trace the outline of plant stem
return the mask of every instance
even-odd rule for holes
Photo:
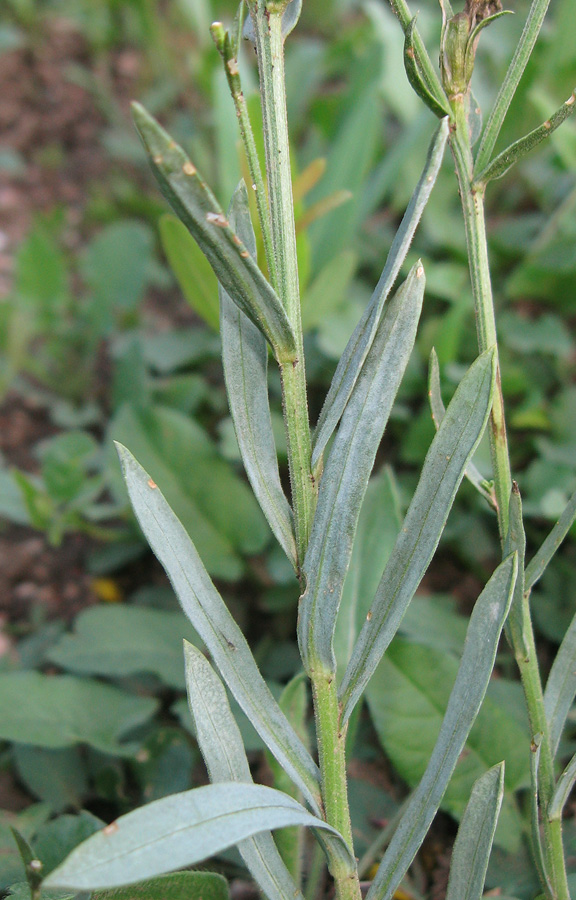
[[[501,384],[496,327],[485,229],[484,190],[472,185],[473,160],[469,137],[467,117],[468,97],[460,96],[452,101],[454,120],[451,129],[450,143],[455,161],[464,216],[471,279],[475,308],[479,348],[481,353],[492,347],[496,347],[497,361],[496,386],[490,420],[490,440],[494,477],[494,484],[500,537],[503,544],[508,532],[508,507],[512,484]]]
[[[473,159],[468,126],[468,95],[459,95],[451,99],[453,113],[450,142],[455,162],[464,216],[480,353],[493,346],[498,348],[485,225],[484,200],[484,186],[475,185],[473,179]],[[549,732],[544,706],[542,686],[531,619],[528,614],[523,636],[526,645],[513,648],[520,673],[527,705],[532,736],[542,733],[538,774],[538,789],[544,840],[547,874],[551,886],[543,885],[546,895],[558,900],[569,900],[562,839],[561,821],[548,818],[547,810],[555,789],[554,771]],[[499,365],[497,383],[490,420],[490,438],[500,539],[503,545],[508,532],[508,509],[512,482]]]
[[[353,844],[347,790],[346,762],[345,758],[346,736],[346,726],[341,730],[336,678],[332,674],[324,672],[315,673],[311,674],[320,767],[322,778],[322,791],[326,821],[338,829],[352,850]],[[360,888],[357,867],[351,868],[340,860],[333,860],[330,870],[335,882],[337,900],[360,900]]]
[[[264,0],[251,4],[256,37],[260,84],[273,246],[278,292],[296,336],[297,346],[296,354],[293,358],[279,360],[282,382],[284,414],[287,434],[288,454],[299,565],[301,567],[307,547],[316,502],[317,490],[311,471],[311,439],[309,423],[300,308],[300,299],[286,106],[282,22],[282,13],[273,7],[267,8]]]
[[[282,379],[284,414],[288,439],[288,450],[299,565],[305,557],[318,492],[311,471],[311,442],[307,404],[291,175],[286,107],[282,26],[282,5],[262,0],[251,0],[250,7],[255,29],[259,71],[273,244],[278,278],[278,291],[296,336],[297,346],[295,359],[279,360]],[[332,674],[313,673],[312,682],[323,797],[326,821],[338,829],[351,848],[353,844],[347,793],[345,753],[346,730],[341,731],[336,679]],[[360,889],[356,867],[333,855],[329,864],[338,900],[360,900]]]

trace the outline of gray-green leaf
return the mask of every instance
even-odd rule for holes
[[[504,763],[500,763],[482,776],[475,783],[458,831],[451,860],[449,883],[445,900],[481,900],[490,854],[504,790]]]
[[[372,606],[358,639],[341,687],[343,708],[342,719],[346,721],[395,633],[436,549],[461,480],[483,433],[491,405],[495,374],[494,352],[490,349],[480,356],[469,369],[456,391],[426,457],[419,482],[405,518],[403,526],[383,574]]]
[[[188,535],[153,481],[125,447],[117,445],[131,501],[142,530],[155,554],[167,572],[184,611],[205,643],[213,660],[232,693],[264,741],[315,810],[320,810],[319,775],[316,765],[273,698],[260,673],[245,638],[210,579]]]
[[[566,720],[576,694],[576,615],[570,623],[556,656],[547,681],[544,696],[544,702],[546,717],[550,732],[550,746],[553,756],[557,753],[558,748]]]
[[[432,140],[425,166],[390,249],[386,263],[369,305],[357,326],[338,364],[315,430],[312,465],[316,467],[348,401],[376,332],[385,302],[402,267],[418,224],[433,187],[442,162],[448,131],[447,120],[443,120]]]
[[[367,896],[367,900],[390,900],[403,878],[430,826],[484,697],[494,664],[500,636],[509,608],[517,572],[517,558],[515,554],[506,559],[496,570],[478,599],[471,617],[460,665],[437,742],[422,780],[412,795],[402,818],[386,852]]]
[[[280,300],[261,272],[238,236],[234,233],[216,199],[200,177],[196,169],[184,152],[146,110],[136,102],[133,106],[134,121],[147,151],[152,169],[162,192],[182,222],[188,228],[210,263],[220,283],[261,332],[266,336],[279,359],[290,360],[295,352],[295,337]]]
[[[250,769],[239,730],[230,708],[224,687],[203,654],[192,645],[184,642],[189,705],[199,746],[205,761],[211,782],[253,782]],[[247,867],[269,900],[292,900],[302,898],[281,858],[271,833],[263,832],[241,842],[237,847]]]
[[[318,663],[327,672],[334,672],[336,667],[332,645],[335,625],[361,507],[380,441],[415,340],[425,286],[424,268],[418,263],[411,271],[406,281],[387,305],[347,404],[321,480],[318,503],[303,568],[307,587],[301,599],[298,623],[298,638],[304,664],[309,672]]]
[[[169,796],[131,812],[112,823],[79,846],[43,883],[48,887],[71,887],[77,890],[90,890],[124,885],[197,863],[260,832],[295,825],[309,826],[327,832],[340,842],[343,852],[347,851],[346,844],[335,829],[306,811],[298,802],[274,789],[254,784],[220,783]]]
[[[291,562],[296,566],[296,547],[292,521],[292,511],[281,486],[275,444],[270,415],[267,380],[268,351],[264,337],[220,285],[219,287],[223,366],[229,404],[238,443],[246,471],[255,495],[274,534]],[[234,195],[229,212],[229,221],[252,256],[256,258],[256,242],[251,222],[245,185],[242,181]]]

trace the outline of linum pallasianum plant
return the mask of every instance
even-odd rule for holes
[[[314,874],[302,885],[300,827],[308,826],[323,851],[339,900],[359,900],[361,895],[348,806],[345,756],[347,727],[366,686],[391,641],[435,551],[460,482],[466,473],[497,510],[505,557],[478,598],[442,727],[422,780],[405,805],[367,896],[369,900],[389,900],[397,890],[430,826],[483,699],[493,667],[500,634],[512,603],[509,634],[515,647],[531,638],[527,593],[573,520],[575,500],[525,573],[519,496],[508,475],[495,331],[484,324],[492,313],[481,204],[484,185],[537,141],[532,135],[489,162],[503,109],[499,97],[480,146],[480,175],[472,177],[469,83],[479,31],[497,15],[486,2],[454,17],[446,3],[441,81],[434,72],[404,0],[392,0],[406,32],[406,68],[413,85],[442,120],[374,294],[339,363],[313,436],[308,418],[285,98],[283,46],[300,13],[300,0],[247,0],[249,16],[244,26],[242,5],[232,33],[215,23],[212,34],[224,62],[246,152],[269,278],[258,268],[246,186],[240,183],[226,216],[184,152],[139,104],[134,107],[135,120],[163,194],[204,251],[219,280],[223,363],[229,403],[247,476],[275,536],[292,564],[301,586],[298,638],[304,670],[312,689],[318,765],[291,720],[290,710],[302,703],[303,678],[289,684],[278,703],[270,694],[245,639],[206,572],[191,541],[154,482],[125,448],[119,449],[129,493],[143,531],[171,579],[183,607],[206,646],[213,666],[193,645],[185,645],[189,704],[212,784],[162,799],[122,817],[78,847],[43,885],[80,891],[105,889],[148,879],[192,865],[235,844],[259,887],[272,900],[315,899]],[[461,381],[447,410],[442,407],[436,367],[432,363],[431,400],[438,427],[401,529],[346,667],[338,672],[332,642],[362,502],[381,439],[416,336],[424,289],[424,269],[418,261],[393,296],[392,292],[449,140],[456,158],[470,248],[472,278],[481,321],[481,353]],[[562,804],[574,779],[574,763],[554,786],[552,758],[575,688],[573,638],[560,651],[545,705],[532,643],[517,651],[532,717],[534,796],[537,786],[545,842],[542,850],[536,800],[533,839],[545,894],[568,898],[560,832]],[[462,819],[452,859],[448,899],[480,898],[503,791],[503,763],[479,778]],[[267,172],[260,168],[242,91],[237,61],[242,31],[257,47]],[[242,740],[229,707],[224,683],[237,700],[274,757],[275,788],[253,784]],[[267,369],[269,350],[280,370],[291,482],[290,503],[281,486],[268,404]],[[495,465],[493,485],[477,474],[471,460],[490,417]],[[526,62],[526,29],[504,86],[508,100],[519,79],[517,57]],[[533,45],[546,3],[535,1],[526,27]],[[155,883],[162,894],[180,874]],[[300,825],[273,840],[270,831]]]

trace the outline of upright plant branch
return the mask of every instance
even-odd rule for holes
[[[317,492],[311,469],[311,439],[309,423],[301,321],[299,285],[286,104],[284,66],[284,42],[282,30],[282,15],[287,3],[267,3],[250,1],[249,6],[254,25],[259,72],[273,249],[277,279],[277,289],[296,337],[296,354],[288,358],[278,360],[281,373],[294,516],[299,565],[301,566],[307,547],[316,501]]]
[[[317,490],[311,471],[311,440],[308,416],[298,274],[285,90],[282,14],[287,4],[260,0],[249,4],[254,24],[259,71],[273,246],[278,280],[278,292],[296,336],[296,357],[279,361],[282,378],[284,413],[288,439],[288,452],[299,564],[301,568],[307,548],[316,504]],[[326,821],[339,830],[352,849],[353,844],[348,800],[345,754],[345,729],[340,729],[336,679],[332,674],[311,672],[323,797]],[[357,870],[342,859],[335,859],[330,868],[339,900],[360,900],[360,891]]]
[[[450,143],[455,163],[464,218],[479,347],[481,352],[491,347],[498,348],[485,223],[484,199],[486,183],[474,181],[474,160],[469,126],[470,82],[475,46],[472,50],[471,65],[459,67],[461,60],[467,60],[468,45],[465,50],[444,47],[442,60],[445,89],[452,109]],[[529,715],[533,753],[538,753],[538,763],[533,767],[537,781],[533,790],[539,801],[545,856],[544,890],[556,900],[569,900],[560,819],[549,816],[548,809],[555,790],[554,765],[533,628],[526,598],[520,598],[527,605],[521,636],[511,627],[509,634],[520,673]],[[506,544],[510,525],[509,506],[512,489],[518,491],[512,480],[499,366],[490,421],[490,441],[499,531],[503,548]],[[509,87],[501,91],[499,111],[492,114],[480,153],[487,147],[487,163],[503,119],[526,62],[538,32],[535,23],[524,30],[521,52],[517,52],[506,81]],[[468,16],[470,30],[474,25],[474,0],[459,17]],[[546,8],[547,4],[534,0],[531,16],[536,8]],[[462,27],[462,18],[455,16],[448,23],[448,28],[459,19],[458,26]],[[469,37],[464,29],[464,43]]]

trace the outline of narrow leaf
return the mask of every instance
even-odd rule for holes
[[[550,819],[562,819],[562,813],[576,780],[576,753],[571,759],[558,781],[557,786],[548,809],[548,815]]]
[[[459,827],[451,859],[449,883],[445,900],[478,900],[482,897],[486,873],[495,831],[504,791],[504,762],[491,769],[476,781]]]
[[[476,184],[485,184],[490,181],[501,177],[517,162],[548,137],[573,113],[576,107],[576,94],[574,91],[566,102],[543,124],[511,145],[503,151],[484,169],[473,177]]]
[[[367,896],[367,900],[390,900],[403,878],[429,828],[478,712],[486,691],[495,660],[499,639],[510,604],[517,571],[517,557],[513,555],[500,564],[479,597],[471,616],[464,648],[458,672],[437,742],[422,780],[412,795],[402,818],[386,852]]]
[[[263,336],[220,285],[219,290],[223,367],[229,404],[238,443],[246,471],[255,495],[277,539],[291,562],[296,566],[296,547],[292,521],[292,512],[281,485],[269,406],[267,379],[268,350]],[[256,241],[250,218],[246,186],[242,181],[234,195],[229,212],[229,221],[252,256],[256,259]]]
[[[494,352],[490,349],[480,356],[469,369],[456,391],[427,454],[419,481],[394,548],[386,566],[370,611],[358,639],[341,687],[343,709],[342,718],[346,721],[395,633],[436,549],[461,480],[483,433],[491,406],[495,374]]]
[[[441,394],[440,373],[438,359],[435,349],[433,348],[430,355],[429,374],[429,383],[428,387],[431,412],[435,427],[438,429],[445,413],[445,408]],[[471,461],[467,467],[465,474],[466,478],[485,499],[494,507],[495,505],[495,499],[492,493],[488,489],[486,480],[472,461]]]
[[[115,887],[153,877],[166,872],[192,865],[263,831],[295,825],[302,825],[324,830],[340,842],[344,851],[347,846],[334,828],[309,813],[296,801],[274,789],[254,784],[222,783],[209,785],[166,797],[140,808],[121,817],[77,847],[58,868],[54,870],[44,882],[45,887],[68,887],[79,890]]]
[[[525,590],[529,591],[540,578],[570,529],[576,518],[576,491],[574,491],[559,519],[527,567],[525,573]]]
[[[324,450],[345,408],[375,335],[385,302],[405,260],[409,247],[441,166],[448,133],[447,120],[443,120],[432,139],[423,171],[392,244],[384,269],[367,308],[356,328],[339,362],[317,424],[314,440],[312,465],[316,469]]]
[[[415,340],[425,286],[424,268],[419,262],[411,271],[406,281],[386,306],[377,331],[347,404],[322,477],[318,502],[303,568],[307,587],[301,599],[298,622],[298,639],[305,667],[309,671],[319,664],[328,672],[334,673],[336,666],[332,645],[335,625],[361,507],[380,441]]]
[[[412,88],[434,114],[440,118],[450,115],[450,108],[447,100],[444,96],[441,103],[429,88],[421,72],[414,38],[417,16],[414,16],[405,32],[404,53],[404,64],[407,77]]]
[[[576,616],[574,616],[567,630],[556,656],[549,675],[544,693],[544,703],[547,722],[549,727],[551,753],[556,755],[566,720],[576,694]]]
[[[520,493],[517,483],[513,481],[509,505],[509,527],[504,546],[505,556],[514,551],[518,553],[519,572],[508,619],[505,627],[507,636],[515,654],[521,653],[526,657],[529,652],[530,611],[527,596],[524,590],[524,564],[526,541],[522,513],[522,506]]]
[[[540,827],[539,773],[541,747],[544,733],[539,732],[533,735],[530,747],[530,763],[531,783],[530,806],[530,820],[533,858],[541,883],[550,885],[546,873],[546,866]],[[550,887],[550,896],[554,893]]]
[[[205,643],[225,682],[259,734],[317,812],[321,806],[318,782],[319,774],[315,764],[276,703],[258,669],[245,638],[210,579],[191,540],[153,481],[125,447],[117,445],[132,505],[141,527],[153,551],[166,570],[184,611]]]
[[[242,310],[267,338],[279,359],[290,359],[295,351],[295,338],[281,302],[240,239],[231,228],[216,199],[200,177],[195,167],[183,151],[141,105],[134,103],[133,108],[134,121],[148,154],[151,167],[162,192],[179,218],[192,234],[211,265],[220,283]]]
[[[253,782],[241,735],[230,708],[224,687],[203,654],[191,644],[184,642],[188,696],[189,704],[198,743],[207,767],[211,782]],[[272,900],[291,900],[302,897],[281,858],[271,833],[263,832],[242,842],[237,846],[245,864],[266,896]]]

